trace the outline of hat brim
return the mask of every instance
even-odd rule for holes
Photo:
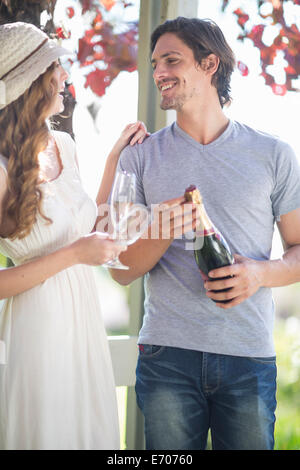
[[[5,84],[5,89],[6,95],[5,104],[0,103],[0,109],[2,109],[12,102],[19,98],[32,84],[37,78],[45,72],[52,63],[60,57],[66,55],[73,55],[73,53],[66,49],[60,46],[54,41],[49,39],[40,49],[23,63],[12,71],[3,81]]]

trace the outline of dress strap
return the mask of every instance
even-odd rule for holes
[[[76,145],[69,133],[58,131],[51,131],[52,134],[55,140],[58,147],[60,153],[60,157],[63,165],[63,167],[71,167],[75,169],[80,179],[80,175],[77,158],[76,151]]]
[[[52,134],[60,151],[61,155],[60,155],[63,163],[70,163],[74,164],[75,144],[74,140],[71,137],[68,133],[59,131],[51,131]]]

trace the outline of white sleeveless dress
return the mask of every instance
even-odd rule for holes
[[[61,272],[35,287],[4,302],[0,315],[0,339],[6,344],[6,365],[0,365],[0,449],[66,450],[119,449],[119,430],[115,386],[107,338],[101,314],[93,268],[83,265],[76,265]],[[97,212],[96,204],[83,189],[75,162],[75,144],[67,133],[53,132],[64,168],[57,179],[41,185],[44,195],[43,212],[54,221],[49,226],[40,215],[30,234],[23,239],[14,241],[0,238],[0,252],[11,258],[16,265],[50,253],[72,242],[91,231],[95,223]],[[5,158],[0,156],[0,166],[5,167]]]

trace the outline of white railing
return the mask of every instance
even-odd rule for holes
[[[116,386],[133,386],[135,383],[135,371],[137,362],[138,352],[137,340],[137,336],[127,336],[112,336],[108,337],[109,346],[111,355],[114,374]]]
[[[135,382],[135,368],[136,366],[138,353],[137,340],[137,336],[111,336],[108,338],[116,386],[133,386]],[[0,365],[5,363],[5,342],[0,340]]]

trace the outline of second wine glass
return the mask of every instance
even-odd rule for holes
[[[150,212],[147,207],[141,204],[134,204],[136,195],[136,179],[134,174],[121,171],[117,173],[113,187],[111,199],[110,210],[111,221],[113,226],[113,233],[112,237],[116,242],[127,246],[135,242],[145,231],[151,220]],[[116,269],[122,269],[127,270],[130,268],[119,261],[118,257],[110,261],[101,266]]]

